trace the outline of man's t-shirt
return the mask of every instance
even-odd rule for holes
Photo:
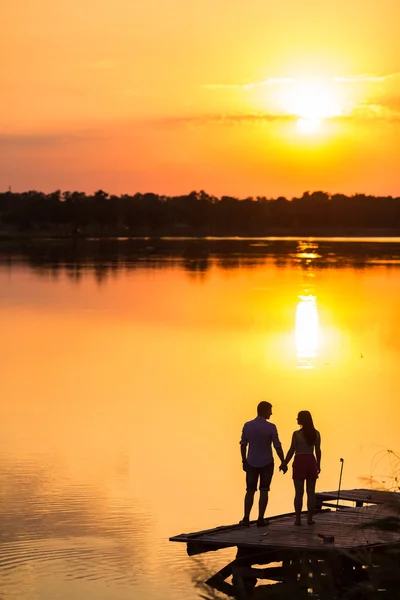
[[[257,416],[256,418],[244,424],[240,444],[249,447],[247,459],[248,464],[253,467],[262,467],[268,465],[273,461],[272,448],[272,443],[276,449],[281,447],[281,445],[275,424],[271,423],[263,417]]]

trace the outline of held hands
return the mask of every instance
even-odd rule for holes
[[[283,472],[283,474],[286,474],[287,470],[288,472],[288,467],[286,463],[283,460],[280,465],[279,470]]]

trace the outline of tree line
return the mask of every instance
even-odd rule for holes
[[[239,198],[229,196],[215,197],[203,191],[194,191],[186,195],[170,196],[147,193],[112,195],[100,190],[91,195],[82,192],[58,191],[47,193],[31,190],[21,193],[5,192],[0,194],[0,231],[45,232],[63,235],[150,235],[265,236],[275,232],[324,233],[361,233],[367,230],[384,230],[393,235],[400,230],[400,197],[384,196],[330,194],[321,191],[305,192],[302,196],[289,199],[284,197],[268,198],[263,196]]]

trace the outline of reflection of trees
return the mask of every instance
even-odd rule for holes
[[[210,265],[208,257],[201,257],[196,259],[194,258],[184,258],[182,264],[183,268],[187,271],[192,274],[203,274],[209,269]]]
[[[316,235],[328,232],[344,235],[367,230],[387,229],[393,232],[400,231],[400,197],[394,198],[390,196],[381,197],[359,194],[348,196],[341,194],[330,195],[322,191],[306,192],[300,197],[289,200],[284,197],[272,198],[261,197],[240,199],[228,196],[217,198],[203,191],[169,197],[152,193],[116,196],[100,190],[91,195],[76,191],[58,191],[48,194],[32,190],[22,193],[0,193],[0,220],[2,228],[11,232],[26,231],[31,233],[46,232],[61,236],[126,235],[258,235],[263,236],[281,229],[300,234]]]
[[[118,577],[132,584],[135,580],[146,556],[146,538],[149,533],[149,523],[145,516],[134,513],[130,504],[112,504],[104,491],[93,486],[62,485],[63,481],[53,469],[44,469],[42,464],[14,463],[2,460],[0,471],[1,486],[0,491],[1,518],[0,541],[2,548],[2,562],[0,570],[12,568],[37,561],[62,560],[65,576],[72,579],[76,576],[87,578],[96,577],[105,579]]]
[[[15,241],[11,244],[0,246],[0,264],[5,264],[10,271],[14,265],[27,264],[40,276],[56,278],[63,271],[71,281],[78,283],[84,276],[91,275],[100,283],[125,271],[142,267],[158,269],[179,267],[192,274],[203,274],[213,265],[223,269],[251,268],[272,260],[279,268],[298,266],[306,275],[311,268],[315,271],[323,269],[349,267],[360,269],[376,264],[385,264],[394,268],[400,264],[400,245],[395,243],[363,242],[318,242],[318,260],[307,259],[307,255],[313,249],[304,243],[300,253],[297,241],[271,241],[267,244],[255,244],[253,239],[156,239],[138,239],[54,240],[33,240],[29,242]]]

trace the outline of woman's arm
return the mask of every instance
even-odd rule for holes
[[[284,461],[284,464],[287,466],[292,458],[295,452],[296,446],[296,440],[295,433],[297,432],[294,432],[292,436],[292,440],[291,445]]]
[[[319,473],[321,470],[321,438],[319,432],[317,432],[316,440],[315,445],[315,451],[318,469]]]

